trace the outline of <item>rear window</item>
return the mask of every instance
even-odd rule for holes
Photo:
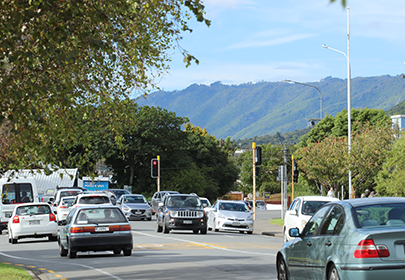
[[[33,196],[32,185],[29,183],[21,183],[17,184],[4,184],[2,187],[2,203],[5,204],[11,204],[22,203],[33,202],[34,200]]]
[[[68,190],[64,191],[61,191],[60,194],[60,198],[66,197],[69,196],[77,196],[79,194],[84,193],[80,190],[73,190],[67,191]]]
[[[80,224],[81,223],[97,224],[108,223],[127,223],[127,219],[123,214],[118,208],[88,208],[84,209],[80,209],[76,217],[76,223]]]
[[[78,202],[78,204],[99,204],[110,203],[109,198],[105,196],[91,196],[87,197],[82,197]]]
[[[74,202],[75,198],[68,198],[70,199],[65,199],[61,200],[61,205],[69,207],[71,207]]]
[[[364,228],[387,227],[405,227],[405,203],[392,203],[390,204],[376,204],[358,207],[353,208],[352,213],[355,221],[358,228]]]
[[[22,216],[37,215],[44,214],[48,214],[52,213],[50,207],[47,205],[30,205],[28,206],[21,206],[16,209],[16,215]]]

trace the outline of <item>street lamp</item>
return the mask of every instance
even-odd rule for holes
[[[348,117],[348,153],[350,157],[351,145],[351,91],[350,93],[351,87],[351,77],[350,56],[350,32],[349,15],[349,11],[350,7],[347,7],[347,54],[341,51],[332,48],[326,45],[322,45],[322,47],[329,49],[342,54],[346,57],[347,61],[347,95]],[[350,165],[349,168],[349,198],[354,198],[353,194],[352,185],[351,174]]]
[[[322,95],[320,90],[316,86],[304,83],[299,82],[286,79],[284,81],[286,82],[299,84],[315,88],[316,89],[317,89],[320,95],[320,120],[322,120],[322,115],[323,117],[322,110]]]

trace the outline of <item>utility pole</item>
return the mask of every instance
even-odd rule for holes
[[[157,158],[158,164],[158,171],[157,184],[158,192],[160,192],[160,157],[158,154]]]
[[[253,159],[253,220],[256,220],[256,210],[255,206],[256,188],[256,143],[254,142],[252,143]]]
[[[283,214],[282,216],[284,219],[287,208],[287,184],[288,180],[287,175],[287,151],[286,144],[284,144],[284,151],[283,149],[284,155],[284,174],[283,178],[285,178],[285,180],[283,182],[283,192],[282,190],[283,196],[283,201],[282,206]]]

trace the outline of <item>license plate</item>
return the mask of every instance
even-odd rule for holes
[[[30,220],[29,223],[29,225],[39,225],[40,223],[40,221],[38,220]]]
[[[184,220],[183,223],[186,224],[192,224],[192,221],[190,220]]]
[[[233,222],[232,225],[235,226],[239,226],[241,224],[238,222]]]
[[[136,211],[135,214],[139,214],[138,215],[143,213],[140,211]]]
[[[109,231],[109,227],[96,227],[95,230],[95,232],[104,232]]]
[[[11,216],[11,212],[5,212],[5,216],[6,218],[10,218]]]

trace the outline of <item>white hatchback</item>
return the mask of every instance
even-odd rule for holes
[[[290,228],[298,228],[300,233],[302,231],[309,219],[313,216],[315,212],[325,204],[332,201],[339,201],[339,199],[331,197],[323,196],[302,196],[294,199],[290,206],[285,214],[283,232],[284,242],[286,242],[293,238],[291,238],[288,233]]]
[[[72,205],[76,197],[74,196],[69,196],[67,197],[62,197],[58,206],[57,207],[57,215],[58,223],[59,225],[63,222],[61,221],[65,221],[67,216],[70,211]]]
[[[45,203],[24,203],[26,204],[17,205],[14,210],[11,217],[8,222],[8,232],[9,242],[13,244],[17,243],[18,239],[27,238],[39,238],[48,237],[48,241],[57,241],[58,231],[58,226],[55,214],[53,213],[49,204]]]

